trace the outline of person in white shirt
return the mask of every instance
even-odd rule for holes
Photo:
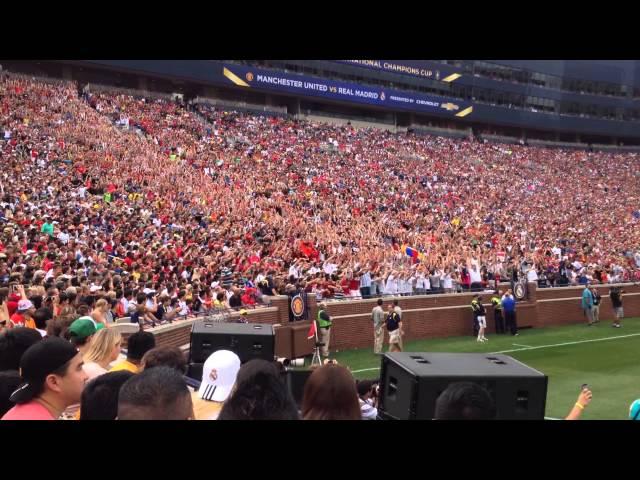
[[[424,275],[422,272],[418,272],[416,278],[415,290],[417,295],[422,295],[426,293],[426,291],[424,285]]]
[[[288,277],[294,276],[294,279],[298,279],[300,275],[300,271],[296,261],[294,261],[289,268],[288,275]]]
[[[368,380],[362,380],[357,383],[357,387],[360,407],[361,409],[362,420],[377,420],[378,412],[377,408],[379,389],[378,385]]]
[[[394,276],[395,272],[391,272],[387,277],[385,286],[384,291],[385,294],[392,295],[397,293],[397,282]]]
[[[442,279],[442,283],[444,290],[445,293],[452,293],[453,291],[453,282],[451,274],[448,268],[445,268],[444,275],[443,273]]]
[[[70,235],[66,232],[66,228],[65,230],[60,232],[57,237],[64,245],[68,244],[70,237]]]
[[[255,283],[257,286],[261,282],[266,279],[265,271],[263,270],[256,276],[254,284]],[[214,287],[213,287],[213,283],[211,288],[216,288]]]
[[[331,275],[336,271],[337,267],[337,265],[329,262],[330,261],[326,261],[323,265],[323,269],[324,273]]]
[[[471,291],[477,291],[483,289],[481,284],[482,280],[480,272],[476,264],[469,262],[469,271],[471,286]]]

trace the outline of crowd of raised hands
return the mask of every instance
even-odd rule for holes
[[[640,267],[640,158],[634,153],[605,153],[513,146],[334,125],[231,111],[200,104],[187,106],[164,99],[135,97],[114,92],[87,93],[73,83],[50,83],[8,75],[0,81],[0,156],[1,194],[0,281],[30,286],[65,287],[77,281],[82,288],[100,287],[118,300],[126,292],[162,292],[168,299],[187,299],[179,311],[191,314],[213,303],[229,305],[234,294],[244,306],[262,302],[266,296],[301,288],[324,298],[348,295],[454,292],[478,283],[485,285],[496,277],[513,279],[527,262],[534,279],[552,285],[639,280]]]

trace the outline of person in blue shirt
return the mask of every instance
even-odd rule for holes
[[[506,329],[510,331],[512,336],[517,336],[518,334],[515,312],[516,306],[516,302],[511,289],[509,289],[502,298],[501,302],[505,320]]]
[[[593,311],[593,295],[590,289],[590,285],[591,284],[587,283],[584,289],[582,294],[581,305],[586,317],[587,317],[588,322],[589,327],[594,324]]]

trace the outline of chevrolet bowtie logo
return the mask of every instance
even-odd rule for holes
[[[455,110],[459,110],[459,106],[451,103],[444,103],[446,104],[442,104],[441,107],[449,111]]]

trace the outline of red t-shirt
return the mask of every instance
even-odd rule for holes
[[[10,318],[11,322],[17,327],[24,327],[25,325],[25,319],[23,315],[19,313],[14,313]]]
[[[47,409],[43,405],[33,399],[31,402],[16,405],[7,412],[0,420],[56,420]]]

